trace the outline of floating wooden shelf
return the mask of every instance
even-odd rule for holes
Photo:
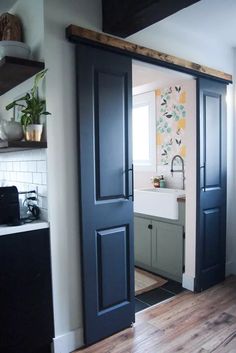
[[[28,150],[38,149],[47,148],[47,142],[43,142],[25,141],[16,141],[12,142],[8,141],[0,141],[0,153],[15,152],[19,151]]]
[[[44,69],[44,63],[42,62],[34,61],[26,59],[12,57],[6,56],[0,60],[0,96],[36,74],[37,73]]]

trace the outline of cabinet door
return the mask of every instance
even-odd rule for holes
[[[162,275],[177,281],[182,281],[183,261],[183,227],[179,225],[161,222],[153,222],[152,243],[152,266],[154,271]]]
[[[53,321],[50,258],[49,232],[48,229],[43,229],[37,231],[8,235],[0,237],[0,336],[0,352],[9,353],[35,353],[42,350],[47,353],[46,347],[50,347],[53,335]]]
[[[151,229],[149,229],[152,222],[152,221],[149,220],[144,218],[136,217],[134,219],[134,226],[135,248],[135,264],[138,266],[146,268],[146,266],[151,267]]]

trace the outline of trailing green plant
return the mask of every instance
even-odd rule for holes
[[[7,111],[17,106],[22,108],[21,111],[22,112],[21,119],[21,123],[24,129],[31,124],[40,124],[40,115],[50,115],[50,113],[45,110],[45,104],[46,104],[45,100],[39,97],[38,87],[40,82],[45,76],[48,70],[46,69],[35,75],[34,84],[30,92],[21,97],[7,105],[6,108]]]

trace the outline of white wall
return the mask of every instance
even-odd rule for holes
[[[36,60],[40,60],[44,58],[43,48],[44,42],[43,43],[44,37],[44,20],[43,13],[44,0],[28,0],[18,0],[9,12],[16,15],[20,17],[23,25],[23,37],[24,41],[30,46],[31,50],[31,58]]]
[[[236,137],[235,139],[236,133],[236,84],[234,81],[234,85],[231,85],[228,89],[227,106],[228,104],[227,135],[227,148],[228,180],[227,189],[228,187],[227,196],[228,201],[227,204],[227,247],[226,251],[227,257],[227,274],[236,274],[236,219],[235,215],[236,199],[236,192],[235,194],[236,186]],[[234,49],[233,54],[234,62],[233,77],[236,78],[236,49]],[[230,109],[232,106],[232,110]]]
[[[75,45],[68,42],[65,37],[65,28],[70,24],[75,24],[97,30],[101,28],[101,13],[100,0],[89,1],[85,0],[45,0],[45,63],[49,70],[46,81],[46,87],[47,109],[51,112],[53,117],[48,120],[48,169],[49,213],[51,232],[52,267],[53,279],[53,290],[55,333],[54,348],[56,353],[68,353],[82,344],[82,315],[81,292],[80,263],[80,242],[78,196],[78,154],[76,125],[77,121],[76,112]]]
[[[186,235],[185,242],[185,272],[183,275],[183,287],[192,290],[194,289],[195,268],[195,264],[196,234],[196,97],[196,81],[192,80],[187,82],[187,91],[189,96],[187,103],[186,110],[188,113],[186,120],[186,127],[185,138],[187,151],[186,156],[186,194],[185,217],[185,231]]]
[[[22,23],[24,38],[24,42],[28,44],[31,49],[31,53],[30,58],[41,61],[43,61],[44,57],[44,10],[43,6],[44,0],[31,0],[30,5],[28,0],[18,0],[15,4],[9,11],[10,13],[15,14],[19,17]],[[33,79],[30,79],[25,82],[19,85],[15,88],[6,93],[0,97],[0,118],[9,119],[12,115],[12,110],[6,113],[5,107],[8,103],[22,95],[32,87]]]
[[[211,16],[205,12],[204,6],[212,0],[203,0],[198,3],[175,14],[126,38],[126,40],[172,55],[200,64],[208,66],[228,73],[232,73],[233,65],[232,48],[227,44],[227,40],[221,42],[217,36],[211,36],[209,40],[208,33],[201,31],[201,29],[207,22],[209,18],[213,18],[214,14]],[[195,28],[191,26],[191,22],[195,22]],[[211,32],[215,32],[213,27]],[[201,25],[200,19],[203,25]],[[190,12],[191,16],[188,15]]]

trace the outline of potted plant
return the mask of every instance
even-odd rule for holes
[[[47,68],[37,74],[34,80],[34,84],[30,92],[25,94],[25,95],[9,104],[6,106],[6,110],[9,110],[17,106],[21,108],[21,122],[25,135],[25,139],[28,141],[40,141],[43,129],[43,124],[41,124],[41,115],[50,115],[50,113],[45,110],[45,99],[40,98],[38,90],[39,82],[46,76]]]

